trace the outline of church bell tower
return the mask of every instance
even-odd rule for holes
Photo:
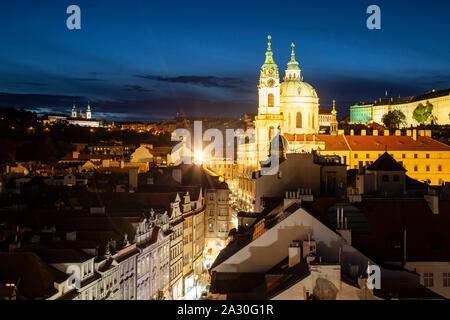
[[[268,154],[271,140],[275,136],[278,127],[282,125],[283,121],[283,116],[280,112],[280,83],[278,67],[273,58],[273,54],[271,48],[271,37],[269,34],[268,38],[269,39],[265,62],[261,68],[258,88],[259,96],[259,101],[258,114],[255,119],[256,140],[258,147],[258,162],[266,159]]]

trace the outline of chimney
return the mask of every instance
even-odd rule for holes
[[[364,128],[362,131],[361,129],[361,136],[366,136],[367,132]]]
[[[344,208],[338,208],[337,211],[338,220],[337,229],[336,231],[340,234],[343,239],[345,240],[346,244],[351,245],[352,242],[351,231],[348,227],[348,218],[344,217]]]
[[[290,268],[300,263],[301,259],[301,250],[300,241],[296,241],[294,240],[292,244],[289,247],[289,266]]]
[[[373,130],[373,136],[378,136],[378,130]]]
[[[305,258],[310,255],[316,253],[316,244],[315,240],[311,240],[311,238],[309,234],[308,235],[308,239],[303,241],[302,244],[302,257]]]
[[[427,202],[430,209],[434,215],[438,215],[439,213],[439,197],[436,195],[424,195],[424,197]]]
[[[384,130],[384,136],[389,136],[390,134],[389,130]]]
[[[417,130],[413,130],[412,133],[412,137],[414,141],[417,141]]]
[[[129,188],[135,190],[133,191],[137,191],[138,187],[138,168],[130,168],[129,171]]]

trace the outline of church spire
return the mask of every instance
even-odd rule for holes
[[[295,45],[293,42],[291,45],[292,49],[291,58],[291,62],[295,62],[295,49],[294,51],[295,47]]]
[[[289,61],[287,70],[300,70],[299,65],[295,58],[295,45],[293,42],[291,45],[292,48],[291,57],[290,63]]]
[[[275,64],[274,60],[273,59],[273,54],[271,48],[271,35],[268,35],[268,47],[266,53],[266,59],[264,64]]]
[[[278,67],[275,62],[273,58],[273,54],[271,48],[271,41],[272,37],[270,35],[266,38],[268,38],[268,47],[266,53],[266,58],[264,63],[261,69],[261,78],[269,78],[267,77],[273,78],[277,78],[279,77],[278,72]]]
[[[76,118],[77,116],[76,106],[74,102],[72,110],[72,118]]]

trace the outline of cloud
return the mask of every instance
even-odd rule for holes
[[[242,101],[221,101],[204,99],[186,98],[151,98],[136,100],[98,100],[92,99],[82,96],[58,95],[28,94],[20,94],[0,93],[0,106],[5,107],[12,107],[34,111],[40,114],[51,113],[56,113],[69,114],[74,103],[79,107],[84,108],[87,104],[89,99],[94,117],[106,119],[108,121],[113,121],[136,120],[144,122],[149,122],[164,119],[172,118],[178,115],[187,116],[209,116],[240,117],[244,113],[249,112],[253,112],[256,105],[254,102]]]
[[[154,90],[151,90],[139,85],[124,85],[123,88],[123,90],[127,91],[138,92],[151,92]]]
[[[106,82],[106,80],[105,79],[89,78],[71,78],[71,80],[87,82]]]
[[[202,76],[185,76],[169,77],[165,77],[157,75],[135,75],[135,77],[150,80],[165,82],[174,83],[189,84],[198,85],[209,88],[213,87],[220,88],[232,88],[230,89],[238,88],[245,83],[241,79],[228,77]]]
[[[47,86],[47,83],[33,82],[23,82],[25,83],[21,83],[28,86],[37,86],[42,87]]]

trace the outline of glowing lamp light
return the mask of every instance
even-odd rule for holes
[[[203,152],[198,152],[198,151],[194,153],[194,159],[195,163],[201,163],[205,160],[205,156],[204,156]]]

